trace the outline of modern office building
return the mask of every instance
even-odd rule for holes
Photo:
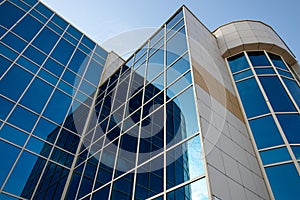
[[[0,199],[84,199],[103,200],[107,199],[206,200],[300,199],[300,93],[299,82],[300,68],[293,54],[283,41],[270,26],[258,21],[238,21],[221,26],[211,33],[184,5],[125,61],[113,52],[108,52],[40,2],[35,0],[5,0],[0,2],[0,157]]]

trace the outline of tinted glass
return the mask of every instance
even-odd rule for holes
[[[238,89],[241,100],[247,116],[248,118],[268,113],[270,111],[269,110],[260,90],[255,79],[251,78],[246,80],[239,82],[236,84]]]
[[[252,71],[250,69],[236,74],[233,76],[234,80],[237,81],[248,77],[253,75]]]
[[[21,39],[15,35],[10,32],[9,33],[5,35],[5,37],[1,39],[1,41],[8,45],[10,47],[19,52],[20,52],[24,49],[27,44],[26,42],[25,42]]]
[[[187,50],[187,45],[185,31],[184,26],[180,31],[175,34],[168,42],[167,40],[167,67]]]
[[[260,51],[258,52],[247,52],[248,55],[251,62],[253,66],[269,66],[271,65],[268,60],[265,54],[263,53],[265,52]]]
[[[246,59],[246,58],[243,53],[241,54],[239,54],[235,56],[231,57],[227,59],[232,73],[234,73],[240,71],[244,69],[249,68],[249,65]]]
[[[300,93],[300,88],[298,84],[294,81],[289,79],[283,78],[283,80],[291,94],[298,105],[299,108],[300,106],[300,97],[299,99]]]
[[[187,54],[181,58],[169,68],[168,67],[167,74],[167,85],[168,85],[174,81],[177,78],[189,69],[190,69],[190,65],[189,61],[188,54]]]
[[[283,140],[273,119],[272,116],[268,116],[260,118],[249,121],[250,126],[258,149],[260,149],[278,145],[284,144]]]
[[[286,161],[291,160],[290,154],[289,153],[287,149],[288,148],[282,147],[284,148],[279,148],[265,151],[261,152],[260,153],[261,158],[264,165],[272,164],[274,163]]]
[[[21,16],[22,16],[26,13],[25,12],[19,9],[15,6],[9,2],[7,1],[4,2],[4,3],[0,5],[0,11],[1,15],[0,22],[1,25],[7,28],[9,28],[19,20]],[[13,14],[13,15],[11,14],[12,12]]]
[[[273,63],[274,66],[282,69],[288,70],[286,66],[282,60],[280,56],[270,53],[268,53],[268,54],[270,58]]]
[[[150,81],[161,72],[163,71],[164,67],[164,51],[161,49],[160,49],[154,53],[149,59],[148,61],[147,76],[147,81]]]
[[[41,50],[47,54],[49,53],[59,38],[60,37],[48,28],[46,26],[38,35],[34,40],[32,44],[37,47]]]
[[[66,65],[70,58],[72,54],[75,47],[65,40],[63,39],[61,39],[52,53],[51,56],[62,64],[65,65]]]
[[[5,120],[5,119],[13,107],[15,105],[12,102],[7,100],[0,96],[0,103],[1,107],[0,114],[0,119]]]
[[[289,142],[290,143],[300,144],[300,136],[299,132],[300,128],[300,115],[298,114],[283,114],[281,115],[275,115],[277,116],[281,126],[283,129],[284,133],[286,136]]]
[[[13,127],[6,124],[5,124],[0,131],[0,137],[5,139],[18,145],[22,147],[23,146],[25,142],[29,135]]]
[[[256,73],[259,75],[264,74],[275,74],[275,72],[273,68],[254,68]]]
[[[32,46],[29,46],[24,53],[25,56],[39,65],[41,65],[44,61],[46,59],[46,55],[42,53]]]
[[[278,78],[274,76],[269,76],[271,77],[259,77],[259,79],[264,89],[273,108],[275,112],[279,112],[296,111],[296,110],[288,95],[282,85]]]
[[[0,73],[0,77],[4,74],[7,69],[8,69],[12,62],[5,58],[1,55],[0,58],[0,66],[1,64]]]

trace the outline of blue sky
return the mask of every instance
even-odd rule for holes
[[[275,0],[226,0],[188,0],[184,1],[180,0],[126,0],[111,0],[107,1],[101,0],[42,0],[44,3],[52,8],[59,14],[72,24],[108,50],[112,49],[123,56],[141,45],[145,40],[152,33],[166,21],[181,5],[185,5],[212,31],[221,25],[233,21],[238,20],[249,19],[262,21],[273,27],[286,43],[299,61],[300,53],[300,18],[299,14],[300,8],[300,0],[287,0],[283,1]]]

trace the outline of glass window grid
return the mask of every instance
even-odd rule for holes
[[[9,0],[9,2],[10,2],[16,6],[20,9],[26,12],[30,9],[31,6],[27,4],[26,3],[26,2],[18,0]]]
[[[172,37],[173,37],[173,36],[176,32],[180,30],[185,26],[183,18],[177,22],[171,29],[167,29],[167,40]],[[182,23],[184,24],[181,24]]]
[[[293,73],[290,72],[291,68],[289,67],[281,56],[280,57],[286,66],[288,70],[285,70],[281,68],[275,67],[267,52],[268,51],[263,51],[268,60],[270,64],[270,66],[252,66],[251,62],[248,56],[247,52],[251,52],[252,51],[248,51],[243,53],[245,54],[245,55],[250,66],[250,67],[254,73],[254,78],[255,76],[259,77],[274,76],[278,77],[285,90],[289,97],[293,102],[294,106],[296,106],[297,110],[297,112],[274,112],[272,108],[271,113],[275,113],[274,114],[273,118],[277,119],[275,120],[277,127],[279,127],[281,134],[285,139],[284,141],[287,141],[285,134],[283,132],[275,114],[291,114],[295,113],[296,114],[300,114],[299,109],[292,96],[290,93],[281,77],[280,73],[278,72],[279,70],[284,71],[291,74],[294,78],[283,76],[285,78],[296,81],[298,85],[300,85],[299,84]],[[285,147],[287,148],[292,160],[288,161],[286,161],[264,165],[264,168],[272,166],[282,165],[288,163],[293,163],[298,171],[299,172],[300,171],[300,167],[298,166],[297,165],[297,161],[289,143],[288,142],[283,145],[275,146],[274,146],[267,148],[258,150],[258,151],[274,149],[281,147]],[[254,68],[272,68],[275,72],[275,74],[256,74]],[[248,122],[250,120],[259,118],[270,114],[265,114],[263,115],[257,116],[250,118],[248,118]],[[235,81],[235,83],[237,83],[250,78],[251,77],[248,77],[241,80]],[[266,96],[264,93],[264,98],[266,98]],[[239,72],[234,73],[235,74]]]

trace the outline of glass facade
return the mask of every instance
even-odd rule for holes
[[[244,52],[227,59],[242,104],[259,154],[271,187],[275,199],[291,199],[300,198],[298,187],[300,183],[299,150],[300,141],[299,132],[300,128],[299,95],[300,92],[299,83],[292,72],[291,74],[290,68],[280,56],[264,51],[252,51],[250,52]]]
[[[40,2],[33,0],[7,0],[0,3],[0,66],[0,101],[1,105],[0,116],[0,159],[5,161],[0,167],[0,199],[142,199],[208,199],[208,190],[202,155],[201,139],[196,112],[194,89],[182,8],[164,25],[112,75],[99,86],[99,82],[108,53],[87,37]]]
[[[17,0],[1,1],[0,6],[0,75],[1,79],[0,86],[0,158],[2,163],[0,167],[0,199],[60,199],[68,179],[83,130],[100,78],[107,55],[107,52],[52,11],[38,1],[32,0],[21,1]]]

